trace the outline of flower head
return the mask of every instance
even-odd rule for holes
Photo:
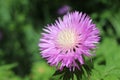
[[[59,8],[57,13],[60,15],[63,15],[69,12],[71,8],[69,7],[71,6],[65,5]]]
[[[72,69],[75,69],[77,66],[78,70],[80,68],[78,64],[78,61],[82,66],[84,63],[83,55],[88,57],[92,56],[91,51],[93,51],[96,47],[96,43],[98,43],[99,39],[99,31],[96,27],[96,26],[92,21],[89,16],[86,15],[81,12],[80,13],[76,11],[75,12],[69,13],[64,16],[63,15],[63,19],[59,18],[60,19],[56,20],[55,24],[49,25],[44,29],[43,28],[44,32],[42,34],[42,38],[40,40],[39,46],[41,50],[42,56],[42,57],[46,59],[50,65],[54,65],[58,67],[58,68],[62,70],[65,67]]]

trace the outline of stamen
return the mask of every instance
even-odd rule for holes
[[[74,30],[70,28],[67,29],[67,28],[63,30],[58,33],[57,42],[58,45],[66,50],[71,49],[74,47],[75,47],[77,40],[78,37],[75,31],[76,30]]]

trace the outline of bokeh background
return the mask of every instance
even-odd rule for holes
[[[120,80],[120,0],[62,0],[10,0],[0,0],[0,80],[54,80],[50,78],[56,70],[54,67],[50,67],[46,62],[45,60],[41,58],[39,49],[38,45],[40,36],[41,31],[42,33],[42,28],[48,24],[53,23],[58,17],[62,17],[65,13],[60,13],[59,11],[63,6],[67,6],[69,11],[81,11],[88,14],[93,20],[93,21],[97,26],[100,30],[100,34],[101,38],[100,42],[96,51],[96,55],[93,59],[92,63],[93,65],[93,69],[91,70],[91,74],[88,79],[84,79],[84,78],[81,80]],[[54,79],[57,80],[59,79]]]

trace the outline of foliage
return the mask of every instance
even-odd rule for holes
[[[42,61],[43,62],[40,61],[35,63],[34,64],[34,65],[32,69],[32,73],[30,75],[32,80],[37,80],[41,79],[42,80],[46,80],[50,79],[55,70],[53,70],[55,69],[51,67],[44,62]],[[45,76],[46,76],[46,77],[45,78]]]
[[[16,66],[16,64],[9,64],[1,66],[0,67],[0,80],[21,80],[21,78],[15,75],[14,72],[11,71],[11,67],[12,68]]]
[[[0,80],[49,80],[53,79],[57,80],[62,76],[64,77],[60,78],[66,80],[71,78],[72,80],[71,76],[74,76],[75,80],[81,80],[79,79],[86,80],[119,80],[120,78],[120,63],[119,65],[120,57],[120,10],[119,5],[120,1],[118,0],[84,0],[63,0],[65,1],[57,0],[6,0],[0,0]],[[61,15],[57,14],[57,10],[64,5],[68,5],[71,7],[71,11],[78,10],[78,11],[82,11],[90,15],[92,18],[94,22],[100,30],[101,34],[100,36],[101,38],[100,45],[99,43],[98,48],[96,51],[96,56],[92,57],[92,63],[91,60],[87,59],[86,60],[87,63],[84,65],[88,65],[88,67],[83,67],[82,69],[84,73],[84,74],[79,75],[75,75],[80,72],[76,72],[76,74],[72,75],[68,73],[70,75],[64,75],[60,72],[54,71],[56,70],[52,67],[48,66],[46,62],[42,59],[39,53],[38,43],[39,41],[41,31],[42,33],[42,28],[46,25],[54,21],[57,17],[61,17]],[[56,72],[60,74],[54,75],[57,73]]]

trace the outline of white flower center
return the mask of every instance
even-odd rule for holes
[[[58,42],[59,46],[65,49],[69,49],[73,48],[76,44],[76,39],[77,41],[76,36],[77,38],[75,31],[76,30],[70,29],[65,29],[61,31],[58,33],[57,40],[57,44]]]

